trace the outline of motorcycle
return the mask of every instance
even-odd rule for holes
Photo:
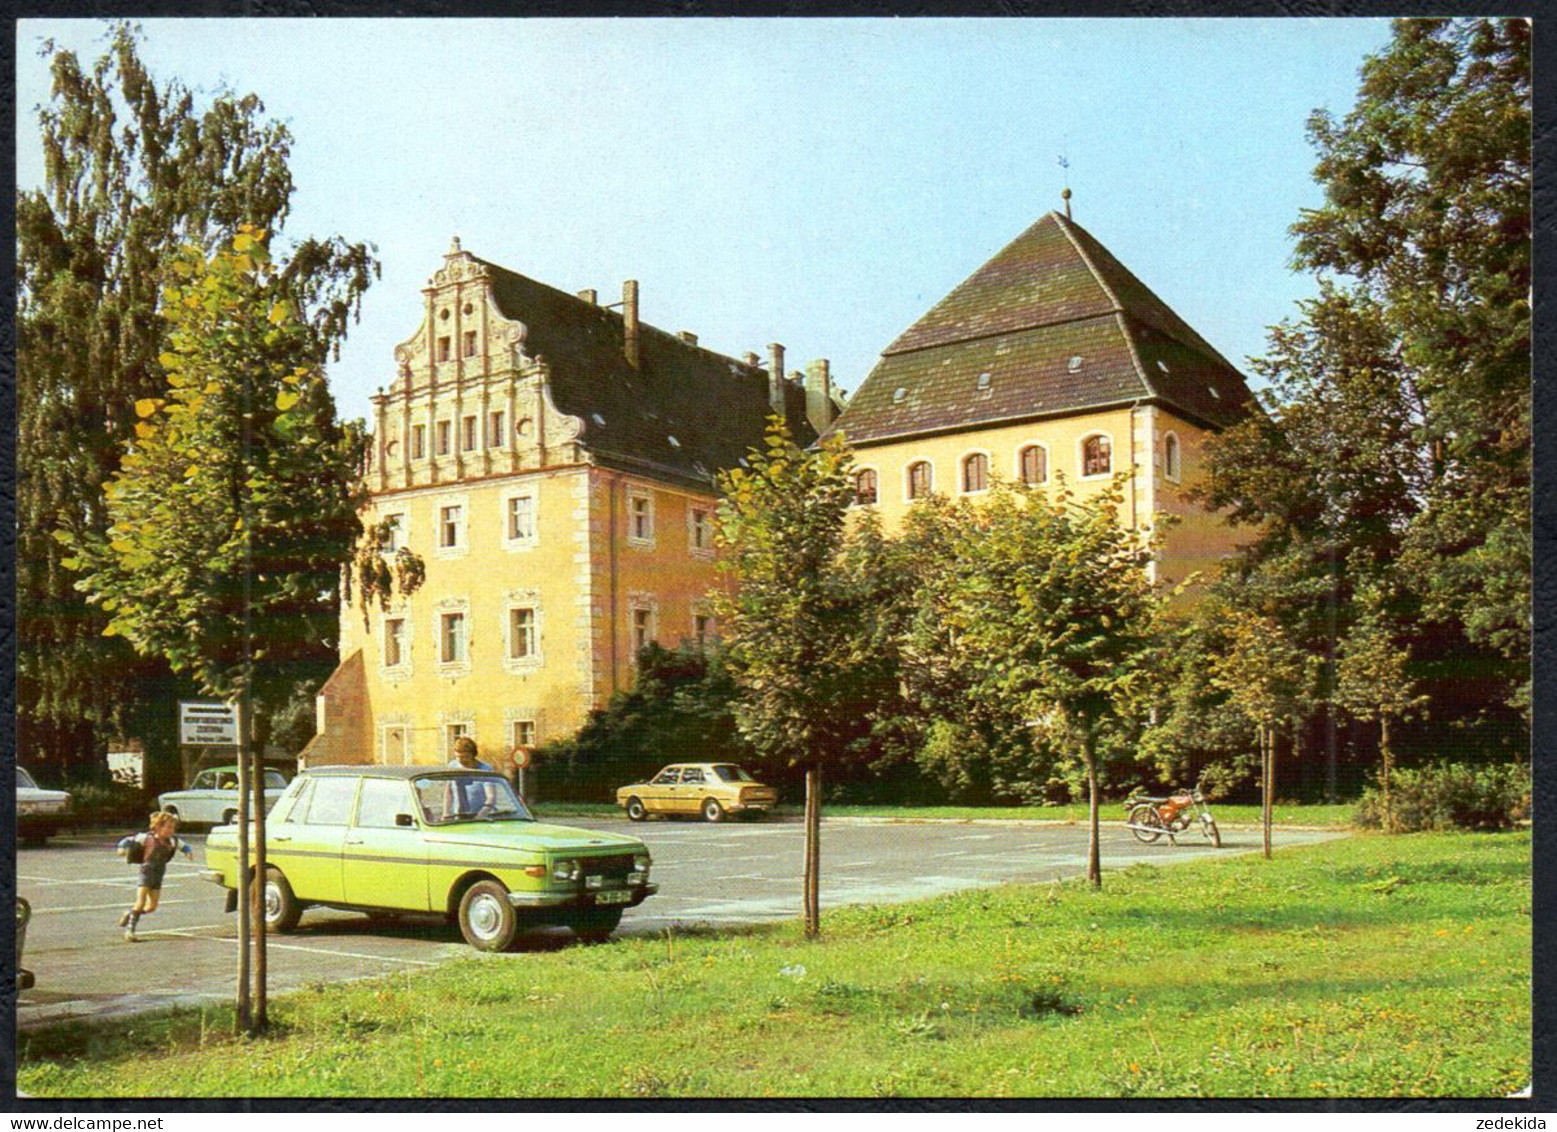
[[[1163,798],[1133,793],[1123,804],[1127,814],[1126,824],[1138,841],[1152,844],[1166,834],[1171,844],[1176,845],[1176,835],[1184,832],[1198,821],[1202,836],[1211,842],[1214,848],[1221,848],[1220,834],[1201,787],[1198,783],[1193,790],[1176,792]]]

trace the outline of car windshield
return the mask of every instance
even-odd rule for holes
[[[35,782],[27,771],[17,766],[16,771],[16,783],[18,787],[36,789],[37,787]]]
[[[265,785],[266,789],[284,789],[287,784],[285,777],[279,771],[267,770],[265,773]]]
[[[722,782],[750,782],[755,781],[745,770],[738,766],[726,764],[713,766],[712,770]]]
[[[423,777],[412,780],[424,821],[432,825],[469,821],[534,821],[533,816],[505,778],[494,774],[455,774]]]

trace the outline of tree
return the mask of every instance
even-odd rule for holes
[[[263,919],[259,897],[265,874],[262,779],[252,748],[251,696],[266,695],[281,701],[290,690],[295,662],[329,645],[339,613],[337,584],[364,532],[358,514],[365,497],[359,476],[366,444],[360,425],[340,423],[316,355],[315,338],[294,305],[284,269],[272,263],[266,232],[241,224],[231,243],[208,257],[198,245],[186,245],[173,260],[160,300],[170,332],[159,364],[167,376],[163,396],[143,398],[134,405],[138,420],[115,473],[105,486],[107,530],[62,528],[59,539],[75,553],[62,564],[81,573],[77,588],[109,616],[103,635],[124,637],[139,654],[163,657],[175,672],[188,673],[204,694],[236,701],[240,707],[240,921],[249,915],[248,808],[252,792],[256,857],[253,867],[257,997],[249,1016],[246,931],[240,949],[239,1026],[257,1030],[266,1024]],[[420,578],[407,561],[401,574]],[[363,603],[383,594],[363,591]]]
[[[104,732],[141,736],[151,755],[166,754],[176,740],[171,702],[179,685],[159,657],[138,657],[121,638],[101,635],[110,618],[78,594],[52,534],[59,527],[104,533],[108,520],[102,486],[115,472],[136,423],[135,405],[164,391],[168,324],[158,316],[160,269],[184,242],[212,250],[245,223],[277,231],[287,218],[293,186],[288,161],[291,138],[284,126],[263,120],[264,106],[256,96],[220,94],[202,106],[182,83],[157,83],[139,60],[135,28],[115,24],[107,52],[88,68],[72,53],[47,44],[53,78],[51,101],[37,112],[45,161],[45,188],[17,194],[17,716],[19,745],[56,764],[86,761],[102,750]],[[378,267],[368,246],[332,239],[303,241],[292,250],[279,281],[306,327],[311,357],[320,362],[341,339]]]
[[[1045,739],[1068,752],[1084,768],[1089,798],[1088,880],[1101,887],[1099,828],[1099,743],[1125,719],[1129,698],[1146,676],[1142,664],[1152,648],[1158,600],[1145,570],[1153,555],[1151,544],[1119,522],[1123,477],[1085,501],[1077,501],[1060,476],[1053,490],[996,484],[986,502],[954,508],[947,529],[947,556],[936,571],[921,579],[924,607],[935,613],[918,621],[912,670],[922,679],[940,665],[951,672],[985,719],[1005,718],[1003,731],[1032,728],[1034,744]]]
[[[734,714],[742,735],[763,757],[778,764],[804,768],[806,785],[806,841],[804,875],[805,932],[811,938],[819,933],[820,816],[823,766],[842,762],[867,742],[880,712],[882,669],[874,650],[882,643],[864,564],[876,551],[850,545],[846,517],[853,495],[850,451],[838,435],[809,450],[800,449],[777,417],[768,428],[765,451],[752,453],[749,469],[733,469],[722,476],[719,535],[724,567],[735,584],[731,591],[714,591],[731,676],[738,690]]]
[[[1315,176],[1327,194],[1324,206],[1304,212],[1295,227],[1298,266],[1355,280],[1354,290],[1372,303],[1401,368],[1402,386],[1415,405],[1414,438],[1424,455],[1429,478],[1402,548],[1402,560],[1431,618],[1457,621],[1470,643],[1493,648],[1516,668],[1514,700],[1527,712],[1530,605],[1531,30],[1527,19],[1398,20],[1390,46],[1364,64],[1357,104],[1340,123],[1321,110],[1310,117],[1309,134],[1320,154]]]
[[[1275,617],[1258,614],[1244,607],[1226,610],[1229,648],[1213,661],[1212,678],[1233,705],[1256,729],[1261,765],[1263,847],[1265,857],[1271,857],[1271,833],[1276,765],[1277,728],[1282,721],[1296,718],[1312,700],[1312,691],[1317,665],[1316,658],[1291,642]]]
[[[1418,694],[1416,683],[1407,676],[1411,657],[1389,612],[1392,594],[1385,585],[1370,585],[1362,594],[1362,613],[1341,646],[1337,690],[1338,702],[1359,719],[1377,721],[1380,729],[1380,780],[1385,830],[1394,828],[1389,782],[1393,765],[1391,724],[1424,707],[1427,697]]]

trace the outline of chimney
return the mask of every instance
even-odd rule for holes
[[[577,297],[593,305],[598,305],[598,295],[596,289],[590,288],[577,292]]]
[[[682,341],[694,346],[698,345],[698,337],[696,333],[689,331],[683,330],[678,332],[678,335]]]
[[[830,376],[830,365],[828,359],[818,359],[808,363],[805,382],[807,419],[818,434],[823,433],[832,422],[836,415]]]
[[[743,362],[748,366],[754,367],[758,366],[760,359],[756,353],[749,351],[743,354]]]
[[[778,343],[770,343],[769,348],[770,354],[769,377],[769,396],[771,412],[787,420],[784,371],[785,347]]]
[[[629,364],[636,368],[639,364],[639,283],[635,280],[628,280],[623,283],[622,311],[624,326],[624,353]]]

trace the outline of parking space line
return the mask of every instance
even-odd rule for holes
[[[124,900],[113,903],[79,906],[57,907],[33,907],[32,914],[36,916],[48,913],[66,913],[120,909],[125,907]],[[196,903],[195,897],[185,899],[166,899],[159,901],[159,909],[175,904]]]
[[[267,937],[266,945],[267,949],[287,950],[341,957],[362,959],[399,964],[413,964],[427,966],[440,966],[439,961],[414,959],[405,957],[385,956],[294,944],[283,944],[275,941],[273,937]],[[166,935],[205,940],[237,946],[237,938],[190,934],[198,929],[163,929],[152,932],[142,932],[141,935]],[[201,925],[205,927],[222,925]]]

